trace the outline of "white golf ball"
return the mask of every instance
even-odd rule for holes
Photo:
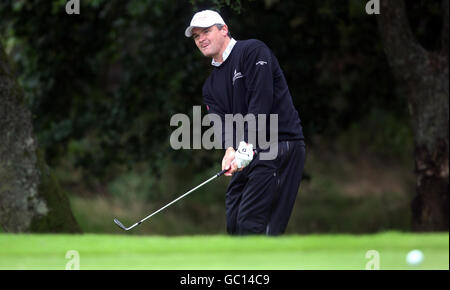
[[[421,251],[416,249],[409,252],[406,257],[406,262],[410,265],[416,266],[417,265],[421,264],[424,259],[424,255]]]

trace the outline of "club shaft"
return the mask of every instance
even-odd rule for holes
[[[126,229],[128,230],[135,227],[154,215],[168,207],[174,203],[188,195],[199,188],[213,180],[223,174],[226,170],[224,170],[205,181],[174,200],[167,204],[163,207],[154,212],[138,222]]]

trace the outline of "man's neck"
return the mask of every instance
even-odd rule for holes
[[[219,55],[214,56],[214,61],[219,62],[223,62],[223,54],[229,43],[231,39],[228,37],[227,36],[222,47],[219,53],[217,54]]]

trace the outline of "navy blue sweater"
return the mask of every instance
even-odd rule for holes
[[[207,107],[209,113],[218,114],[222,120],[222,145],[225,149],[230,145],[236,149],[241,140],[236,140],[234,132],[230,137],[229,133],[225,134],[225,114],[241,114],[245,116],[252,113],[257,118],[258,114],[266,114],[266,140],[269,140],[270,121],[269,114],[278,114],[278,141],[295,140],[304,140],[300,118],[297,111],[293,104],[286,80],[276,58],[271,51],[263,42],[254,39],[237,41],[229,56],[219,67],[215,67],[203,86],[203,100]],[[248,124],[246,121],[243,140],[248,142]],[[257,130],[261,130],[262,124],[256,123]],[[259,144],[253,144],[255,148],[259,149]]]

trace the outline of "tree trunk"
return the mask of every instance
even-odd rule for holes
[[[412,202],[412,229],[418,231],[443,231],[449,229],[449,89],[448,29],[449,9],[449,0],[442,1],[443,11],[443,28],[441,36],[442,49],[437,52],[426,51],[418,42],[413,35],[406,15],[405,4],[403,0],[381,0],[380,13],[377,17],[379,29],[384,45],[387,57],[400,90],[406,94],[414,133],[415,145],[415,151],[416,195]]]
[[[5,232],[80,232],[80,229],[72,214],[67,196],[59,187],[57,182],[51,175],[42,155],[38,149],[37,141],[33,133],[31,114],[25,102],[23,90],[18,84],[2,46],[0,42],[0,225]]]

